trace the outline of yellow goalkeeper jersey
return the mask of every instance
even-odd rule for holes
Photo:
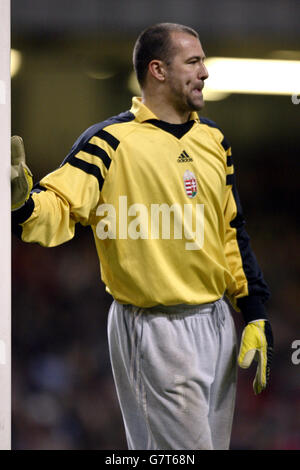
[[[249,317],[252,311],[264,313],[263,305],[269,296],[269,291],[250,245],[235,182],[235,176],[230,145],[217,125],[212,121],[198,116],[196,112],[191,113],[189,121],[183,124],[170,124],[160,120],[143,104],[140,98],[135,97],[130,110],[89,128],[80,136],[59,168],[47,175],[35,186],[30,198],[23,207],[13,212],[13,228],[23,241],[34,242],[50,247],[64,243],[74,236],[76,223],[91,226],[100,263],[101,277],[111,295],[119,302],[144,307],[157,305],[200,304],[214,301],[226,294],[236,309],[241,310]]]

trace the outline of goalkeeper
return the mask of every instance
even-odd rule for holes
[[[91,225],[101,268],[101,277],[113,299],[108,318],[108,335],[111,364],[129,449],[229,449],[235,399],[237,363],[244,369],[255,360],[257,364],[253,387],[255,395],[261,393],[268,384],[273,344],[272,330],[264,306],[269,297],[269,290],[251,247],[237,190],[231,146],[215,122],[197,115],[204,105],[202,91],[208,73],[204,63],[205,57],[197,32],[186,26],[165,23],[151,26],[138,37],[134,50],[133,61],[142,92],[141,98],[134,97],[131,109],[91,127],[80,136],[59,168],[48,175],[32,188],[32,175],[26,164],[22,138],[12,137],[12,208],[14,232],[24,241],[39,243],[46,247],[62,244],[74,236],[76,223]],[[235,310],[243,315],[245,325],[238,354],[233,320],[224,295],[228,298]],[[169,218],[162,218],[169,226],[155,227],[149,236],[148,227],[153,221],[148,208],[170,209]],[[189,214],[196,218],[193,226],[184,225],[179,237],[176,207],[185,207],[183,223],[187,222]]]

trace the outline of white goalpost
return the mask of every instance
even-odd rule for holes
[[[0,450],[11,450],[11,244],[10,199],[10,146],[11,124],[10,71],[10,0],[0,0],[0,156],[1,160],[0,183],[1,190],[0,205],[1,217],[0,240],[1,259],[0,266]]]

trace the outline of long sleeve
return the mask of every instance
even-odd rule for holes
[[[227,175],[227,194],[224,212],[226,228],[225,237],[225,254],[230,271],[235,281],[228,286],[227,294],[231,302],[236,309],[241,311],[246,321],[248,322],[254,319],[267,317],[264,304],[270,296],[269,289],[264,279],[263,274],[250,244],[250,238],[245,228],[245,220],[237,188],[231,153],[231,149],[228,144],[225,148],[227,155],[228,174]]]
[[[12,212],[12,226],[14,233],[26,242],[35,242],[48,247],[56,246],[69,240],[74,236],[76,223],[79,222],[84,225],[89,224],[98,203],[102,186],[111,161],[108,153],[110,147],[106,142],[89,131],[76,141],[70,153],[59,168],[46,176],[34,187],[29,199],[22,208]]]

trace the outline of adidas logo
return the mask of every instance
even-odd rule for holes
[[[193,160],[187,153],[186,151],[183,151],[180,155],[177,160],[177,162],[181,163],[192,162]]]

